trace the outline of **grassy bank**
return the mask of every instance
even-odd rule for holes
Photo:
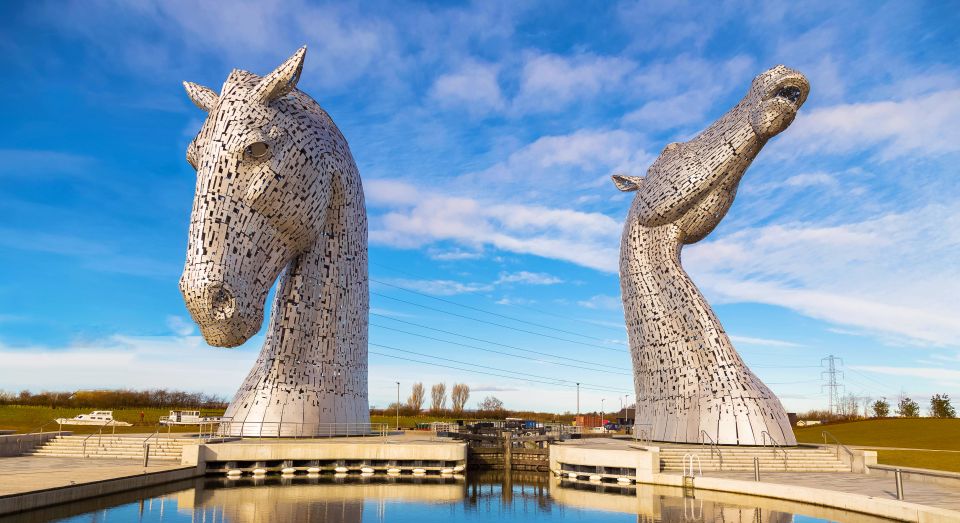
[[[86,408],[57,408],[30,406],[7,406],[0,406],[0,430],[11,429],[20,432],[25,432],[37,429],[40,425],[45,424],[43,431],[57,430],[57,424],[51,421],[56,418],[70,418],[79,414],[88,413],[100,409]],[[131,423],[132,427],[115,427],[116,433],[143,433],[155,431],[160,417],[168,415],[170,409],[144,408],[142,409],[116,409],[112,411],[115,420]],[[97,432],[101,427],[71,425],[62,427],[77,434]],[[194,432],[198,430],[198,426],[174,426],[170,429],[175,432]],[[223,410],[201,410],[202,415],[214,416],[223,414]],[[142,410],[144,414],[144,420],[141,424],[139,414]],[[108,427],[105,431],[113,431],[114,427]]]
[[[798,427],[793,430],[799,442],[824,443],[821,431],[828,431],[842,443],[848,445],[887,447],[898,447],[919,449],[960,450],[960,419],[904,418],[869,420],[806,427]]]
[[[842,443],[849,446],[897,447],[901,448],[960,451],[960,419],[902,418],[890,419],[867,420],[818,426],[794,428],[798,441],[810,443],[823,443],[822,431],[827,431],[834,436]],[[938,452],[919,450],[895,450],[877,449],[879,464],[960,472],[960,452]],[[834,441],[828,438],[829,444]]]

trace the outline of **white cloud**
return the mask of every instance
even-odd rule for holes
[[[811,153],[847,153],[876,147],[881,161],[917,154],[935,155],[960,151],[960,93],[960,89],[939,91],[899,101],[884,101],[843,104],[802,111],[788,131],[789,140],[780,140],[772,146],[781,156]]]
[[[562,283],[563,280],[550,274],[524,271],[512,273],[501,273],[495,283],[497,284],[508,283],[521,283],[535,285],[550,285]]]
[[[860,222],[827,227],[801,223],[741,230],[725,237],[688,247],[683,252],[684,265],[712,301],[768,303],[789,308],[805,315],[911,344],[953,346],[960,344],[960,303],[956,298],[960,293],[960,270],[953,261],[960,246],[960,205],[949,206],[932,205],[901,214],[890,214]]]
[[[953,387],[960,387],[960,370],[947,369],[934,367],[898,367],[876,366],[857,366],[852,368],[865,371],[896,376],[902,376],[920,378],[924,380],[934,381],[938,384]]]
[[[395,279],[387,279],[387,283],[429,294],[440,295],[452,295],[488,291],[493,290],[493,286],[489,284],[475,283],[467,283],[450,280],[441,280]]]
[[[618,57],[605,57],[588,54],[584,54],[567,57],[550,54],[541,54],[528,57],[522,69],[520,91],[514,101],[514,108],[522,112],[533,111],[562,111],[573,101],[593,97],[602,92],[618,90],[624,78],[635,66],[634,62]]]
[[[769,347],[788,348],[804,347],[802,345],[797,343],[774,339],[753,337],[734,335],[729,335],[729,337],[734,343],[739,344],[763,346]]]
[[[837,180],[833,175],[823,172],[814,172],[812,173],[806,173],[790,176],[782,182],[783,186],[796,188],[801,187],[807,187],[820,185],[823,186],[833,186],[837,184]]]
[[[646,151],[643,134],[617,129],[580,129],[568,134],[543,136],[511,153],[506,159],[482,170],[465,174],[457,178],[452,188],[470,188],[483,187],[488,196],[508,196],[515,201],[519,196],[532,201],[545,202],[562,201],[567,205],[576,200],[575,195],[593,197],[599,193],[616,194],[608,176],[618,172],[642,174],[656,157]]]
[[[591,309],[598,309],[611,310],[622,309],[622,301],[620,296],[600,295],[596,295],[586,300],[578,301],[578,305]]]
[[[460,69],[455,72],[445,74],[438,77],[430,90],[429,96],[437,101],[442,105],[448,107],[463,107],[473,114],[482,114],[492,111],[502,110],[504,106],[504,101],[497,78],[498,70],[497,65],[475,63],[471,62],[463,65]]]
[[[65,390],[96,388],[169,388],[229,395],[234,393],[256,358],[257,350],[247,350],[259,346],[264,339],[260,335],[251,340],[241,349],[222,349],[208,346],[200,336],[130,336],[117,334],[100,340],[73,343],[62,347],[41,345],[13,346],[0,342],[0,381],[6,389]]]
[[[193,334],[195,326],[191,320],[183,318],[182,316],[171,315],[167,316],[166,323],[168,327],[171,331],[180,336],[188,336]]]
[[[430,248],[427,254],[432,259],[442,261],[453,261],[477,259],[483,258],[484,254],[482,250],[474,251],[470,251],[457,248],[445,250]]]
[[[621,227],[615,220],[601,213],[591,213],[532,205],[489,203],[471,198],[448,196],[419,190],[415,204],[397,207],[371,219],[370,242],[402,248],[418,248],[438,241],[453,240],[475,249],[488,245],[507,251],[564,260],[609,272],[616,271],[618,256],[617,240]]]

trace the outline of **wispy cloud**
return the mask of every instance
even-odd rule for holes
[[[622,301],[620,296],[599,295],[595,295],[588,299],[579,301],[576,303],[583,307],[591,309],[612,310],[622,309]]]
[[[563,280],[555,276],[545,273],[525,271],[520,271],[512,273],[501,272],[495,284],[512,283],[519,283],[535,285],[551,285],[563,283]]]
[[[801,344],[777,339],[762,338],[734,335],[729,335],[729,337],[734,343],[739,344],[773,347],[784,348],[793,348],[802,347],[805,345]]]
[[[132,336],[117,334],[102,339],[73,343],[63,346],[39,345],[13,346],[0,342],[0,358],[4,363],[0,370],[0,383],[11,389],[53,390],[112,387],[121,388],[172,388],[221,394],[233,394],[255,359],[257,352],[249,349],[262,343],[262,337],[258,336],[240,349],[219,349],[208,346],[200,336]]]
[[[440,295],[454,295],[489,291],[494,289],[494,285],[483,283],[476,283],[462,282],[450,280],[429,280],[392,278],[387,281],[398,286],[429,294]]]
[[[913,154],[935,155],[960,151],[960,129],[955,123],[960,120],[960,90],[955,89],[935,92],[902,100],[839,104],[801,112],[788,132],[789,141],[785,140],[774,148],[782,155],[809,153],[829,153],[836,154],[875,149],[880,160],[888,160]]]

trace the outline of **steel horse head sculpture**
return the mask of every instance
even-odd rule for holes
[[[743,174],[768,140],[787,128],[808,96],[809,85],[803,74],[780,65],[758,75],[743,100],[690,142],[668,144],[644,177],[613,176],[619,190],[636,192],[622,235],[620,264],[621,290],[634,370],[637,403],[636,420],[652,439],[660,441],[752,445],[797,444],[781,401],[745,366],[712,309],[681,266],[680,253],[683,246],[704,239],[722,220],[732,203]]]
[[[280,277],[264,345],[254,366],[225,413],[225,432],[231,435],[279,435],[284,436],[357,433],[368,431],[367,366],[368,292],[367,265],[367,225],[361,179],[345,138],[325,111],[313,99],[296,89],[307,48],[302,48],[272,72],[264,77],[234,69],[218,94],[206,87],[184,82],[189,99],[209,114],[199,133],[187,148],[187,160],[197,171],[186,261],[179,285],[186,304],[208,344],[229,348],[242,344],[261,329],[265,301],[272,284]]]

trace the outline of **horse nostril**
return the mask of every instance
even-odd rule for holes
[[[235,311],[235,299],[231,292],[221,283],[211,287],[209,291],[210,306],[213,316],[221,320],[226,320],[231,318]]]
[[[785,86],[780,88],[777,92],[775,96],[777,97],[786,99],[795,104],[799,99],[801,95],[801,88],[794,86]]]

